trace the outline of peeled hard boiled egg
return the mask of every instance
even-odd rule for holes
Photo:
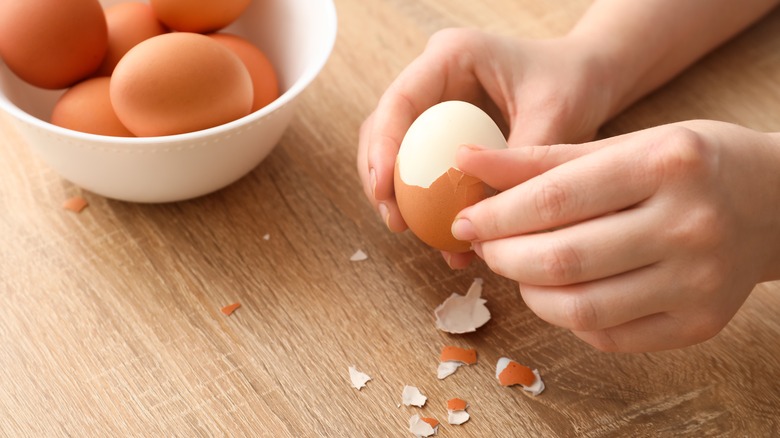
[[[459,145],[474,144],[493,149],[507,148],[507,143],[500,129],[486,113],[476,106],[462,101],[446,101],[431,107],[424,112],[412,123],[401,144],[396,162],[394,182],[396,199],[402,216],[412,232],[424,242],[435,248],[452,252],[467,252],[470,248],[470,243],[455,239],[451,232],[451,225],[459,211],[492,195],[495,191],[478,179],[460,172],[455,162],[455,155]]]

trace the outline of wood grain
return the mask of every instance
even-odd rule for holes
[[[729,326],[713,340],[684,350],[632,355],[598,353],[567,332],[540,321],[521,302],[516,285],[477,265],[463,272],[451,272],[437,254],[409,235],[388,232],[363,197],[354,166],[358,127],[394,76],[421,51],[431,33],[448,26],[472,26],[510,35],[538,38],[560,35],[574,23],[589,1],[336,0],[341,26],[335,51],[324,71],[303,97],[298,115],[276,150],[248,176],[220,192],[191,201],[159,205],[128,204],[95,196],[60,178],[28,149],[6,116],[0,119],[0,436],[238,436],[301,437],[408,436],[407,419],[416,412],[446,420],[446,399],[457,396],[469,401],[472,419],[461,427],[442,425],[440,437],[488,436],[777,436],[780,432],[780,282],[759,285]],[[608,136],[688,118],[711,118],[739,123],[756,129],[780,131],[780,11],[775,13],[606,125],[601,135]],[[453,292],[464,293],[474,277],[482,277],[493,320],[475,334],[451,336],[435,330],[432,310]],[[507,355],[541,370],[548,389],[536,399],[496,385],[493,373],[497,358]],[[478,349],[480,362],[440,382],[435,375],[439,350],[445,343]],[[430,399],[423,409],[399,407],[403,385],[417,385]],[[350,387],[347,370],[351,364],[374,377],[361,392]],[[84,196],[91,204],[79,215],[61,209],[62,201],[74,195]],[[243,305],[228,318],[219,309],[234,301]],[[359,248],[370,257],[359,263],[348,259]]]

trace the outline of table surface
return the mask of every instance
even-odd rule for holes
[[[780,431],[780,283],[760,284],[730,324],[714,339],[687,349],[649,354],[605,354],[588,347],[568,332],[542,322],[522,303],[516,285],[477,264],[464,271],[451,271],[437,254],[410,235],[389,233],[364,199],[354,165],[358,127],[391,80],[423,47],[431,33],[448,26],[473,26],[519,37],[544,38],[564,33],[588,6],[588,0],[537,2],[530,0],[336,0],[341,28],[332,58],[303,98],[294,122],[272,154],[246,177],[215,194],[184,202],[156,205],[125,203],[90,194],[62,179],[29,150],[6,116],[0,122],[0,435],[63,436],[408,436],[408,418],[416,412],[443,421],[438,436],[603,436],[712,435],[776,436]],[[761,130],[780,131],[780,10],[776,12],[604,126],[601,135],[609,136],[692,117],[726,120]],[[436,329],[432,310],[453,292],[464,293],[474,278],[482,278],[492,320],[473,335],[448,335]],[[503,355],[540,369],[548,389],[537,398],[496,384],[493,367]],[[441,381],[435,377],[440,348],[447,344],[477,348],[480,361]],[[446,424],[446,399],[457,396],[470,402],[471,421],[459,427]],[[400,405],[403,385],[418,386],[429,400],[423,409]],[[360,392],[350,386],[347,370],[352,365],[374,377]],[[79,194],[91,203],[80,215],[62,209],[63,199]],[[229,317],[220,308],[236,301],[243,305]],[[364,262],[349,261],[358,248],[369,256]]]

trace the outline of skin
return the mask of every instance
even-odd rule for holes
[[[399,74],[361,127],[357,166],[367,196],[391,230],[399,232],[406,228],[393,197],[392,173],[398,148],[409,125],[422,111],[440,101],[458,99],[475,103],[504,124],[510,149],[490,152],[476,146],[460,147],[457,158],[459,168],[503,192],[462,211],[453,224],[453,235],[473,242],[475,252],[495,272],[518,282],[525,304],[545,321],[567,328],[586,342],[603,351],[652,351],[689,346],[714,336],[728,323],[758,282],[780,279],[780,215],[780,134],[763,133],[716,121],[692,121],[654,128],[596,142],[589,142],[602,124],[768,12],[778,0],[749,0],[735,7],[730,0],[648,0],[641,2],[596,1],[573,29],[564,37],[540,41],[512,39],[465,29],[448,29],[434,35],[421,55]],[[442,254],[452,268],[465,268],[475,254]]]

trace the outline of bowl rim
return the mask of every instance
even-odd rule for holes
[[[328,24],[328,32],[321,37],[326,40],[321,51],[308,64],[303,72],[288,89],[273,101],[265,106],[243,117],[220,125],[196,131],[172,135],[141,137],[124,137],[95,134],[82,132],[58,126],[30,114],[20,108],[7,97],[6,93],[0,93],[0,108],[13,117],[26,123],[54,134],[63,136],[71,140],[112,145],[119,147],[129,145],[136,147],[151,147],[179,142],[201,141],[206,138],[222,135],[234,129],[247,125],[273,113],[288,104],[304,90],[318,75],[324,67],[333,51],[338,33],[338,19],[334,0],[319,0],[326,3],[323,18]]]

